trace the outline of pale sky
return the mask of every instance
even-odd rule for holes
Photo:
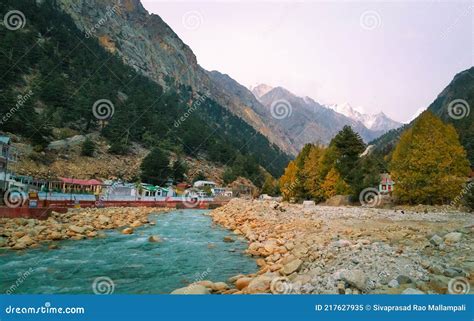
[[[246,87],[260,83],[284,87],[300,96],[309,96],[321,103],[339,103],[348,102],[354,106],[361,106],[365,112],[374,113],[382,111],[397,121],[409,121],[414,114],[427,107],[448,84],[457,73],[474,65],[474,1],[368,1],[234,1],[192,2],[153,0],[142,0],[144,7],[150,12],[160,16],[194,52],[200,65],[208,70],[217,70],[230,76]]]

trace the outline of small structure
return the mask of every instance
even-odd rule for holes
[[[11,141],[10,137],[6,136],[0,136],[0,190],[7,190],[10,184],[13,180],[11,173],[8,172],[8,167],[9,163],[16,162],[16,154],[13,147],[11,145]]]
[[[217,186],[217,184],[215,182],[211,181],[197,180],[199,181],[194,182],[193,187],[195,188],[199,188],[199,189],[207,187],[213,188]]]
[[[232,197],[233,193],[232,194],[232,190],[226,188],[220,187],[215,187],[211,189],[212,196],[219,196],[228,197]]]
[[[59,190],[63,193],[84,193],[95,194],[99,195],[101,193],[103,182],[95,179],[86,180],[82,179],[68,178],[61,178],[57,181],[50,182],[50,186],[49,190]]]
[[[387,173],[383,173],[382,175],[381,173],[381,178],[379,186],[379,191],[381,194],[385,194],[390,193],[393,191],[395,183],[394,182],[391,178],[391,175]]]

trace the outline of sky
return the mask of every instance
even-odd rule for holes
[[[246,87],[262,83],[274,86],[281,86],[300,96],[308,96],[321,103],[327,104],[347,102],[367,113],[383,112],[397,121],[406,122],[425,109],[448,84],[457,73],[474,65],[474,1],[365,1],[232,1],[192,2],[153,0],[142,0],[142,4],[150,12],[160,16],[194,52],[200,65],[208,70],[217,70],[230,76]]]

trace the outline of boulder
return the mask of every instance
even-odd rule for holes
[[[273,279],[271,276],[265,275],[261,275],[251,280],[246,289],[248,293],[262,293],[267,292],[270,288],[271,283]]]
[[[443,239],[439,236],[435,234],[435,235],[432,236],[430,240],[430,243],[434,245],[438,246],[443,243]]]
[[[210,293],[209,289],[204,286],[195,284],[193,284],[186,287],[180,288],[175,290],[171,292],[171,294],[186,295],[195,295],[210,294]]]
[[[282,271],[283,274],[288,275],[293,273],[299,271],[303,262],[303,261],[299,259],[296,259],[284,265]]]
[[[346,206],[351,204],[350,202],[350,198],[349,196],[341,195],[336,195],[326,200],[325,205],[330,206]]]
[[[230,287],[225,283],[223,282],[215,282],[217,283],[213,283],[212,288],[213,291],[217,291],[221,292],[226,290]]]
[[[71,231],[78,234],[82,234],[84,233],[86,229],[85,228],[74,225],[71,225],[67,228]]]
[[[460,242],[462,238],[462,233],[456,232],[451,232],[447,234],[444,237],[445,242],[451,244]]]
[[[103,225],[109,224],[110,222],[110,218],[102,214],[101,213],[98,217],[98,221]]]
[[[151,235],[150,237],[149,235],[148,241],[151,242],[162,242],[162,238],[161,240],[160,236],[156,235]]]
[[[122,230],[122,234],[133,234],[134,231],[133,228],[126,228]]]
[[[62,234],[60,232],[54,231],[49,234],[49,239],[54,240],[61,240],[62,238]]]
[[[244,277],[237,279],[237,281],[235,283],[236,288],[239,290],[241,290],[248,286],[249,284],[252,280],[252,278],[248,277]]]
[[[365,291],[367,287],[367,281],[368,279],[366,275],[362,270],[355,269],[353,270],[345,270],[341,272],[340,276],[342,280],[343,280],[352,286],[362,291]]]
[[[235,241],[231,236],[225,236],[223,239],[223,241],[228,243],[232,242],[236,242]]]

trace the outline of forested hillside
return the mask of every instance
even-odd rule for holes
[[[472,110],[474,107],[474,67],[457,74],[449,85],[444,89],[427,109],[442,119],[446,123],[452,123],[458,133],[461,143],[467,151],[468,158],[472,166],[474,163],[474,111]],[[393,130],[389,132],[370,143],[376,145],[376,149],[384,154],[388,154],[391,152],[398,141],[402,132],[407,128],[413,126],[415,120],[409,124],[401,128]]]
[[[253,128],[202,93],[196,93],[170,79],[167,91],[155,82],[137,73],[131,67],[125,66],[119,58],[104,50],[93,37],[88,37],[76,28],[70,17],[60,12],[50,0],[39,6],[35,0],[1,1],[0,8],[2,14],[14,9],[22,12],[26,18],[24,27],[14,30],[0,26],[0,110],[1,120],[0,131],[19,135],[31,143],[37,151],[43,150],[51,140],[59,138],[54,136],[54,129],[70,129],[82,133],[98,132],[110,142],[110,154],[128,154],[132,142],[136,142],[147,148],[159,147],[163,149],[193,156],[200,155],[222,165],[228,165],[233,175],[247,176],[258,183],[262,182],[262,176],[258,167],[242,171],[240,164],[244,161],[261,165],[275,176],[279,176],[290,158]],[[102,110],[93,107],[100,100],[111,101],[100,105]],[[101,117],[100,111],[106,112],[108,117]]]

